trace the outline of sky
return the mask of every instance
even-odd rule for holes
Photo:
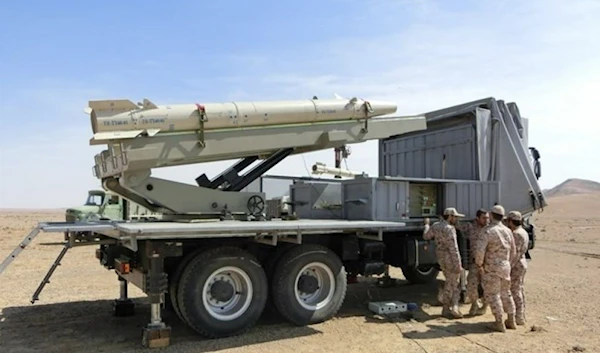
[[[88,189],[99,188],[99,180],[92,175],[93,156],[106,146],[89,146],[92,130],[84,109],[90,99],[129,99],[135,102],[147,98],[158,104],[303,99],[341,96],[393,101],[398,104],[398,115],[418,114],[490,96],[518,104],[521,114],[529,120],[529,144],[540,150],[542,167],[541,187],[550,188],[571,177],[600,180],[598,95],[600,88],[600,0],[459,1],[407,0],[202,1],[152,2],[145,1],[49,2],[24,0],[0,3],[0,208],[49,208],[82,205]],[[194,179],[203,172],[212,177],[235,161],[225,161],[152,170],[153,176],[194,184]],[[333,165],[333,151],[327,150],[289,157],[268,173],[307,176],[307,169],[317,161]],[[352,170],[377,175],[377,141],[355,144],[346,165]]]

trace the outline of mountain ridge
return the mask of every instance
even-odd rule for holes
[[[550,189],[543,190],[546,197],[551,197],[571,195],[578,194],[588,194],[593,193],[600,192],[600,182],[585,179],[575,178],[570,178],[566,180]]]

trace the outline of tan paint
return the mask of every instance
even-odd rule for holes
[[[89,101],[89,109],[85,111],[90,114],[92,129],[96,137],[111,138],[114,132],[116,138],[125,137],[123,131],[134,131],[147,132],[152,135],[160,132],[201,130],[201,113],[204,117],[204,130],[251,127],[260,126],[323,122],[341,120],[364,119],[396,112],[397,105],[390,102],[370,102],[355,98],[349,100],[344,99],[281,101],[243,102],[166,105],[158,106],[146,99],[143,104],[137,105],[128,100],[115,100]]]

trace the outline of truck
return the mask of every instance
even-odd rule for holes
[[[100,189],[88,190],[88,195],[84,204],[80,206],[74,206],[70,207],[65,210],[65,222],[77,222],[85,220],[117,220],[134,219],[155,220],[160,218],[161,214],[147,209],[140,205],[130,203],[128,209],[124,205],[125,199],[113,192]],[[129,214],[124,214],[124,210],[128,210]]]
[[[169,346],[171,327],[162,320],[162,310],[173,310],[179,319],[203,337],[216,338],[239,335],[254,326],[268,304],[288,322],[302,326],[330,320],[343,304],[349,279],[358,276],[387,276],[389,266],[400,268],[409,283],[433,282],[439,273],[434,243],[423,240],[423,218],[440,216],[445,207],[455,207],[472,221],[478,208],[490,208],[496,204],[522,212],[530,238],[529,250],[535,246],[535,226],[529,221],[532,214],[548,206],[538,182],[541,175],[539,151],[528,144],[528,119],[521,116],[516,104],[489,97],[419,115],[401,116],[389,112],[395,104],[356,99],[317,100],[301,101],[243,102],[159,106],[148,100],[135,104],[128,100],[90,101],[89,110],[94,135],[89,144],[106,144],[108,148],[94,157],[93,173],[106,189],[122,198],[125,210],[133,202],[161,215],[161,219],[81,220],[62,222],[41,222],[0,266],[0,273],[39,232],[67,232],[64,248],[31,299],[33,303],[70,247],[95,245],[98,263],[115,273],[120,285],[120,297],[114,301],[114,313],[118,316],[134,314],[134,304],[127,296],[128,283],[136,286],[149,296],[151,321],[142,330],[142,346],[151,348]],[[337,170],[344,147],[370,140],[378,140],[379,176],[346,172],[347,178],[320,178],[268,175],[267,171],[290,155],[332,148],[335,152]],[[213,179],[202,173],[194,185],[152,177],[151,169],[220,160],[238,160]],[[468,241],[458,229],[458,243],[464,268],[469,268]]]

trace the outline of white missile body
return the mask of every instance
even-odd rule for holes
[[[363,173],[354,172],[349,170],[339,168],[329,167],[322,163],[316,162],[312,167],[312,174],[320,175],[321,174],[328,174],[338,176],[348,177],[350,178],[358,175],[362,175]]]
[[[305,124],[333,121],[366,119],[396,112],[397,104],[389,102],[367,101],[358,98],[346,99],[320,99],[288,101],[240,102],[195,104],[162,105],[158,106],[146,99],[138,106],[129,100],[112,100],[90,101],[86,113],[90,114],[92,128],[95,140],[105,140],[133,138],[142,134],[155,135],[162,132],[175,132],[224,129],[238,129],[278,125]]]

